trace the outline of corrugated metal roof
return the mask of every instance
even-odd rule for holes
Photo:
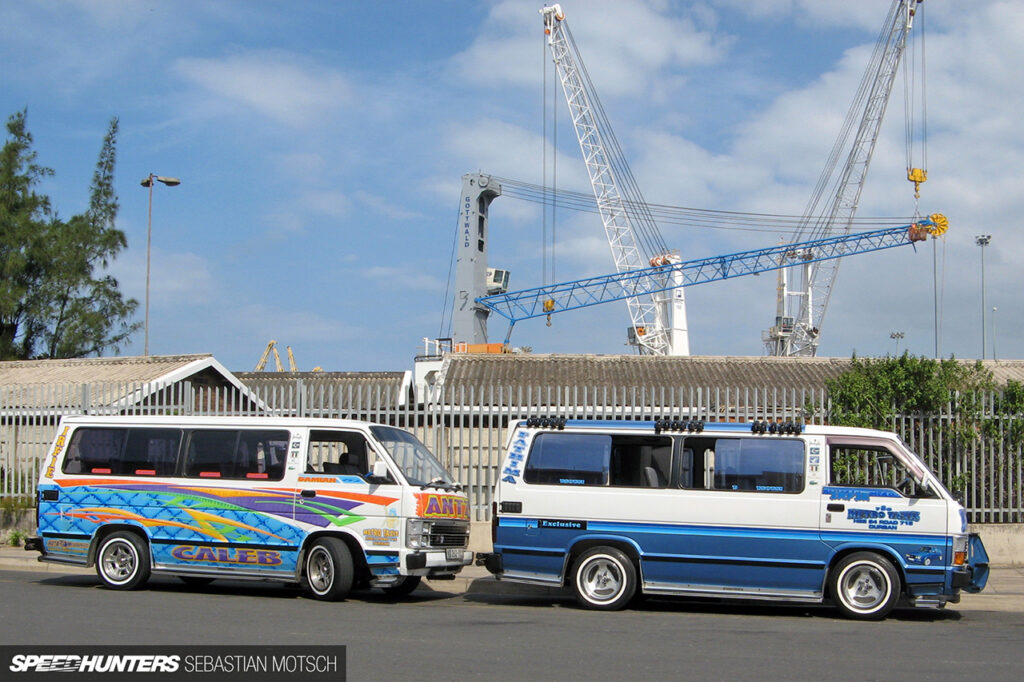
[[[405,404],[410,397],[411,372],[407,371],[382,372],[242,372],[234,374],[240,381],[275,409],[290,410],[298,407],[300,391],[305,396],[304,405],[316,405],[324,409],[346,407],[357,404],[366,409],[375,409]]]
[[[357,372],[237,372],[233,374],[248,387],[264,389],[272,387],[284,387],[293,385],[300,379],[304,385],[348,386],[385,384],[401,387],[408,373],[403,371]]]
[[[188,355],[67,359],[0,362],[0,403],[7,411],[27,408],[82,409],[82,405],[97,406],[127,406],[144,402],[153,395],[183,380],[190,380],[195,385],[211,387],[232,387],[260,406],[258,399],[209,353]]]
[[[836,377],[850,366],[851,360],[836,358],[722,357],[711,356],[661,357],[626,355],[542,355],[522,354],[490,355],[450,354],[446,358],[438,381],[446,387],[473,386],[535,387],[540,386],[637,387],[749,389],[782,388],[810,389],[824,388],[827,380]],[[1024,360],[985,360],[982,365],[992,372],[996,383],[1003,386],[1009,380],[1024,381]]]
[[[147,356],[15,361],[0,362],[0,386],[80,383],[147,382],[161,379],[198,361],[214,359],[211,354],[196,354],[195,355]]]

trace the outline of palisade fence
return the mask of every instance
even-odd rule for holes
[[[274,416],[359,419],[401,427],[415,433],[468,490],[474,520],[489,520],[493,490],[510,425],[532,416],[557,416],[571,419],[648,420],[663,417],[738,422],[760,419],[827,424],[831,406],[823,389],[671,389],[630,386],[447,387],[422,404],[412,401],[408,392],[391,383],[336,386],[297,379],[289,383],[241,391],[233,387],[210,387],[181,382],[170,384],[82,384],[0,387],[0,496],[6,504],[32,496],[42,461],[63,415],[80,414]],[[1022,449],[1024,415],[997,414],[998,394],[985,394],[973,403],[979,408],[966,418],[953,399],[940,413],[897,416],[890,427],[918,452],[951,490],[961,491],[971,523],[1003,523],[1024,521]]]

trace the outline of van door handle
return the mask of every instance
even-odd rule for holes
[[[312,498],[316,496],[316,490],[302,490],[301,493],[300,493],[302,497],[308,498]]]
[[[832,512],[841,512],[845,510],[845,505],[843,504],[831,503],[827,505],[827,511]]]

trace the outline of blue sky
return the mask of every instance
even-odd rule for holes
[[[150,172],[182,178],[179,187],[158,186],[154,193],[150,353],[212,353],[232,370],[252,370],[269,338],[292,347],[301,370],[396,370],[409,368],[423,339],[440,334],[461,175],[476,170],[535,183],[542,181],[544,48],[538,2],[287,2],[67,0],[0,4],[0,111],[5,117],[26,107],[40,162],[57,172],[43,187],[63,216],[81,211],[108,120],[119,116],[117,187],[121,205],[118,223],[130,243],[111,269],[128,296],[144,299],[147,194],[138,181]],[[793,214],[802,211],[847,111],[890,0],[746,0],[569,2],[562,3],[593,81],[645,195],[651,202],[716,209]],[[981,255],[973,236],[992,234],[986,254],[987,308],[998,307],[987,356],[1024,358],[1024,306],[1019,298],[1024,135],[1021,124],[1024,2],[967,3],[929,0],[926,8],[929,182],[922,188],[922,213],[945,212],[953,227],[934,253],[942,269],[942,356],[979,357],[981,350]],[[890,332],[904,332],[900,350],[933,354],[933,253],[930,245],[845,260],[829,310],[820,356],[882,355],[896,351]],[[775,278],[769,275],[688,289],[691,350],[698,355],[761,355],[760,332],[773,322]],[[539,352],[624,353],[625,305],[613,304],[518,325],[511,341]],[[491,262],[512,271],[513,289],[542,284],[542,218],[539,206],[503,196],[491,206]],[[902,84],[897,83],[858,215],[912,215],[912,186],[905,180]],[[559,280],[612,272],[613,266],[596,214],[560,212],[556,266]],[[666,241],[688,259],[773,245],[780,235],[661,226]],[[562,101],[558,142],[558,187],[590,191]],[[142,354],[142,332],[121,354]],[[495,320],[491,334],[499,341],[506,329]]]

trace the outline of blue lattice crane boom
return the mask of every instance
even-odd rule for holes
[[[791,265],[794,260],[803,263],[816,263],[852,255],[909,245],[946,231],[949,222],[940,214],[933,214],[930,218],[909,225],[830,237],[802,242],[622,272],[478,298],[476,303],[509,320],[509,330],[506,343],[516,322],[638,296],[646,296],[680,286],[690,286],[774,270]]]

